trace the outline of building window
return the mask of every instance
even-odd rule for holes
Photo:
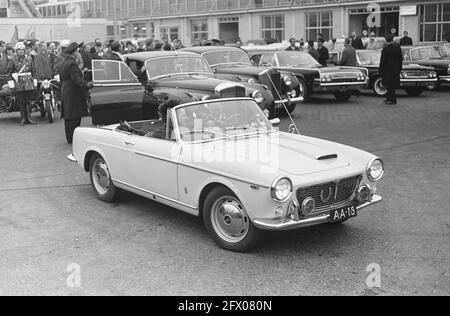
[[[0,8],[0,17],[2,18],[6,18],[7,16],[7,8]]]
[[[450,39],[450,3],[440,3],[438,4],[434,4],[420,5],[420,42],[437,42],[444,41]]]
[[[179,38],[179,28],[177,27],[161,27],[160,30],[160,36],[162,41],[165,42],[169,42]]]
[[[191,21],[191,40],[193,44],[197,41],[207,40],[209,38],[208,29],[208,22],[205,18],[205,20],[199,20]]]
[[[141,38],[143,38],[147,37],[147,27],[146,23],[133,23],[132,26],[132,34],[133,36],[136,35]]]
[[[322,34],[325,40],[329,40],[333,38],[333,16],[332,11],[322,11],[320,12],[308,12],[306,15],[306,26],[307,40],[313,40],[313,41],[317,40],[319,34]]]
[[[262,16],[262,38],[266,40],[274,40],[278,42],[282,42],[285,38],[285,19],[284,15],[276,15],[272,16]]]

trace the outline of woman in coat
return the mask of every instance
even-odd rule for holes
[[[397,104],[396,90],[400,85],[400,75],[402,70],[403,62],[403,54],[400,46],[394,43],[394,37],[391,33],[386,36],[387,46],[383,49],[380,62],[380,68],[379,70],[382,77],[383,86],[387,89],[387,99],[384,103],[393,105]]]
[[[30,119],[31,102],[35,95],[35,89],[33,76],[34,74],[31,58],[26,55],[25,48],[25,44],[19,43],[15,46],[16,53],[11,59],[8,65],[8,71],[9,75],[16,83],[15,95],[20,108],[21,119],[19,124],[22,126],[26,124],[37,124]]]
[[[73,134],[76,128],[80,126],[82,117],[85,116],[86,110],[86,101],[84,97],[86,89],[91,89],[93,86],[92,82],[84,81],[82,72],[76,62],[76,56],[78,49],[78,43],[72,43],[64,50],[64,59],[60,65],[60,76],[62,83],[61,93],[62,101],[62,105],[64,109],[65,129],[66,137],[68,144],[72,144],[73,138]]]

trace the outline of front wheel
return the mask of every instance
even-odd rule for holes
[[[375,80],[373,84],[373,90],[376,96],[383,97],[387,95],[387,90],[384,86],[381,77],[380,77],[376,79]]]
[[[307,85],[306,84],[305,80],[301,79],[299,79],[299,96],[304,98],[304,102],[308,102],[310,100],[310,96]]]
[[[406,93],[410,96],[415,97],[419,96],[424,92],[424,88],[422,87],[407,87],[409,88],[405,88]]]
[[[205,201],[203,211],[203,218],[206,229],[218,246],[224,249],[236,252],[247,252],[252,250],[256,245],[260,237],[261,232],[252,223],[243,205],[232,191],[224,187],[217,187],[209,193]]]
[[[54,121],[54,113],[51,102],[50,100],[46,100],[45,103],[45,112],[47,116],[49,122],[51,125]]]
[[[41,103],[40,101],[34,104],[37,105],[38,108],[40,113],[41,118],[44,119],[46,117],[47,113],[45,107],[45,103],[44,105],[42,101]]]
[[[99,154],[94,154],[90,162],[90,176],[91,184],[96,195],[98,199],[104,202],[109,203],[115,202],[119,198],[120,190],[114,186],[112,182],[111,175],[108,168],[107,164],[103,158]]]

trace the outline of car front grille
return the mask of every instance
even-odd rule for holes
[[[315,213],[336,207],[342,206],[352,201],[355,197],[358,188],[362,180],[362,175],[357,176],[340,180],[317,185],[305,188],[300,188],[297,192],[297,199],[300,205],[302,205],[305,199],[310,197],[314,199],[316,203],[316,208]]]
[[[276,100],[280,99],[279,95],[283,95],[288,91],[284,91],[283,88],[282,82],[281,75],[280,73],[270,72],[271,71],[266,71],[259,74],[259,82],[264,85],[265,85],[269,88]]]
[[[405,71],[405,73],[407,76],[407,78],[428,78],[428,71],[420,70],[408,70],[410,71]]]
[[[246,92],[245,87],[239,86],[233,86],[231,87],[227,87],[222,89],[218,91],[219,96],[222,98],[229,98],[242,97],[246,97],[245,92]]]

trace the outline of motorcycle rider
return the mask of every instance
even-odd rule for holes
[[[24,43],[20,42],[15,46],[16,53],[12,58],[8,66],[8,71],[9,75],[16,83],[16,98],[20,108],[21,120],[19,124],[22,126],[26,124],[37,124],[30,119],[31,101],[33,99],[35,91],[33,76],[33,70],[31,58],[26,55],[26,48]],[[31,76],[19,76],[19,74],[24,74],[26,73],[31,73]]]

